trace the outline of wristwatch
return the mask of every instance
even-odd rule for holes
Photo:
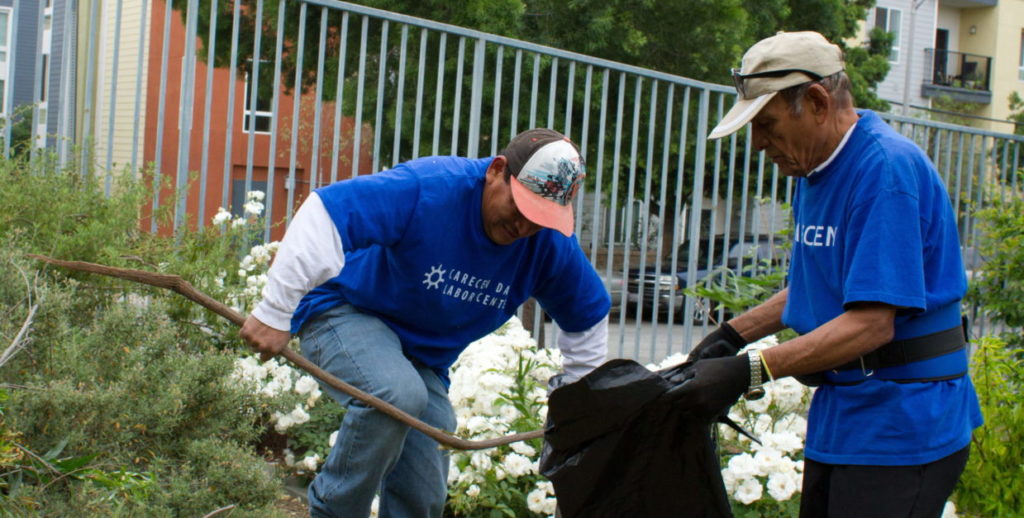
[[[763,388],[762,365],[762,358],[759,351],[750,351],[748,354],[750,365],[750,381],[748,389],[744,396],[745,400],[757,400],[763,398],[765,394],[765,389]]]

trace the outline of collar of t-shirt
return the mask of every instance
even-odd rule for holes
[[[847,131],[836,148],[828,158],[822,163],[811,171],[806,177],[808,177],[826,168],[839,154],[846,144],[853,132],[859,120],[859,118]]]

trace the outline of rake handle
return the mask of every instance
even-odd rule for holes
[[[536,430],[483,440],[474,441],[463,439],[429,425],[387,402],[339,379],[322,369],[291,349],[285,347],[280,354],[293,364],[328,385],[427,435],[443,445],[457,450],[475,450],[491,448],[520,441],[543,437],[543,430]],[[120,278],[157,287],[169,289],[221,316],[240,327],[246,318],[233,309],[198,290],[178,275],[157,273],[79,261],[66,261],[29,253],[28,257],[68,269]]]

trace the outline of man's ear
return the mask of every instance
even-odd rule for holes
[[[499,178],[503,178],[506,169],[508,164],[506,156],[501,155],[497,155],[493,159],[486,172],[489,177],[492,173],[497,174]]]
[[[810,105],[809,107],[816,120],[820,122],[827,118],[830,110],[833,107],[834,101],[826,89],[819,82],[811,85],[806,94],[805,98]]]

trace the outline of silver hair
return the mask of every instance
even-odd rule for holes
[[[813,84],[820,84],[832,97],[840,108],[852,107],[851,81],[843,70],[834,74],[825,77],[820,80],[807,82],[781,90],[779,93],[787,103],[793,116],[799,116],[802,112],[802,103],[800,102]]]

